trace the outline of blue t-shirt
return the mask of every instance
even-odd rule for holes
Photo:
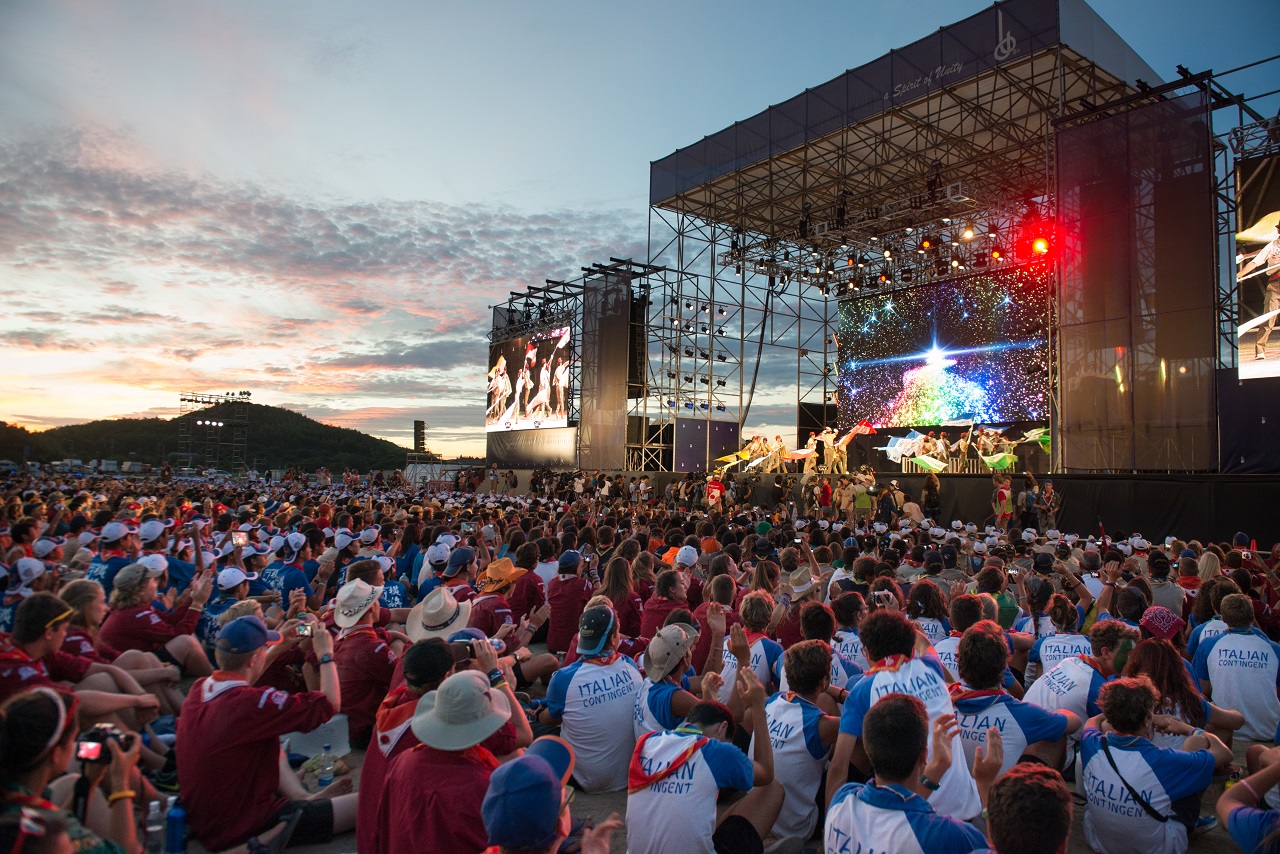
[[[166,556],[169,585],[165,589],[174,589],[181,593],[189,587],[195,573],[195,565],[172,556]]]
[[[1227,829],[1234,842],[1247,854],[1258,850],[1263,840],[1280,828],[1280,812],[1239,805],[1229,813]]]
[[[968,854],[987,845],[981,833],[967,823],[937,814],[927,800],[899,785],[877,785],[874,780],[868,784],[850,783],[841,787],[832,798],[825,825],[824,838],[826,852],[902,852],[906,854]]]
[[[380,607],[389,608],[403,608],[410,607],[408,592],[404,584],[394,580],[389,580],[384,582],[383,592],[379,599]]]
[[[262,572],[261,579],[268,587],[280,593],[281,597],[281,605],[287,608],[291,592],[296,589],[302,589],[305,596],[310,597],[314,591],[306,576],[305,571],[297,564],[285,564],[277,560],[266,567]],[[253,583],[251,581],[251,595]]]
[[[100,554],[93,558],[86,570],[86,577],[91,580],[96,581],[101,585],[108,600],[113,589],[114,579],[117,573],[131,561],[127,556],[119,555],[104,559]]]

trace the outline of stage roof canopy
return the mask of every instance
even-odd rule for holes
[[[1052,119],[1162,83],[1157,74],[1082,0],[1006,0],[651,163],[650,204],[769,236],[815,243],[840,241],[1036,194],[1048,188],[1052,154]]]

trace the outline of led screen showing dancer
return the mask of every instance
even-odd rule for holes
[[[877,427],[936,425],[968,419],[980,424],[1046,420],[1049,414],[1048,315],[1052,281],[1049,266],[1043,263],[977,274],[945,282],[843,301],[839,313],[839,412],[842,431],[865,419]]]
[[[1241,379],[1280,376],[1280,335],[1273,334],[1280,316],[1280,156],[1242,159],[1237,171],[1238,231],[1236,238],[1239,321],[1238,331],[1239,359],[1239,375]]]
[[[568,326],[534,332],[527,336],[494,343],[490,348],[487,388],[486,432],[568,426],[569,396],[572,392],[570,374],[571,330]]]

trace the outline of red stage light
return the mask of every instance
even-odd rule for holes
[[[995,260],[999,260],[1002,256],[1001,250],[997,248],[993,248],[990,252],[991,259]]]
[[[1049,251],[1049,241],[1043,237],[1037,237],[1032,242],[1032,252],[1038,255],[1046,255]]]

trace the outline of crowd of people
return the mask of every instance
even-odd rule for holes
[[[552,494],[416,493],[398,483],[188,483],[51,476],[7,481],[0,530],[0,570],[8,582],[0,619],[0,844],[14,852],[139,850],[151,805],[179,797],[192,835],[210,850],[273,851],[354,831],[358,852],[608,852],[624,825],[628,852],[899,851],[1065,852],[1081,810],[1084,843],[1097,852],[1178,852],[1220,824],[1243,851],[1277,850],[1280,833],[1280,577],[1280,543],[1261,553],[1243,531],[1227,542],[1124,533],[1084,537],[1026,524],[1053,507],[1040,483],[1026,512],[1002,476],[992,500],[999,526],[929,517],[915,501],[879,501],[871,514],[840,501],[731,503],[706,480],[701,499],[682,502],[647,483],[569,473]],[[358,789],[344,773],[311,786],[280,738],[338,722],[361,757]],[[593,826],[574,813],[574,793],[626,792],[626,813]]]

